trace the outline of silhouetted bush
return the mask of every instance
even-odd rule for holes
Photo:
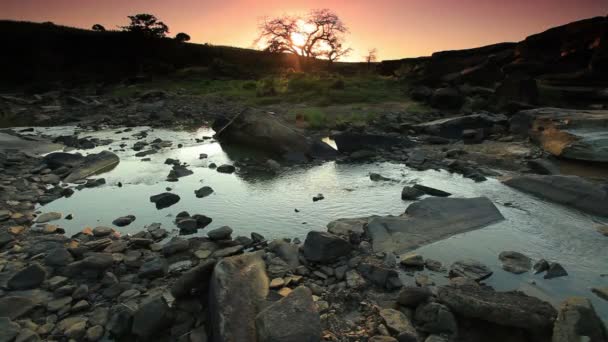
[[[105,27],[100,24],[95,24],[92,26],[92,30],[95,31],[104,32],[106,31]]]
[[[185,42],[190,41],[191,37],[187,34],[182,32],[176,35],[174,39],[178,41],[179,42]]]

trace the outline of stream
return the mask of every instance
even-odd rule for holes
[[[61,198],[38,209],[43,212],[56,211],[73,215],[73,219],[53,222],[66,230],[67,235],[75,234],[86,227],[111,226],[111,222],[119,216],[136,215],[136,220],[128,226],[116,229],[123,234],[135,233],[152,223],[157,222],[174,235],[180,234],[174,223],[174,216],[181,211],[209,216],[214,222],[197,233],[202,236],[210,229],[226,225],[234,229],[233,236],[249,236],[253,231],[268,238],[304,238],[309,230],[324,230],[327,223],[335,219],[382,215],[400,215],[411,202],[400,200],[401,189],[408,183],[418,183],[450,192],[455,197],[485,196],[492,200],[507,220],[422,247],[415,251],[426,258],[439,259],[447,268],[455,260],[469,258],[478,260],[489,266],[495,273],[485,282],[498,290],[520,290],[555,304],[569,296],[583,296],[590,299],[603,320],[608,321],[608,302],[591,293],[590,287],[608,287],[608,239],[597,232],[595,226],[608,223],[608,219],[591,216],[569,208],[540,200],[502,185],[497,179],[490,179],[480,183],[443,171],[417,171],[395,163],[343,164],[329,161],[319,165],[283,167],[276,176],[244,177],[237,174],[224,174],[207,167],[211,162],[216,164],[231,163],[243,153],[226,151],[212,138],[199,143],[194,139],[212,136],[214,132],[207,127],[192,131],[178,131],[137,127],[127,133],[120,130],[81,131],[72,126],[43,128],[37,127],[29,134],[66,135],[78,132],[79,136],[114,140],[111,144],[77,152],[88,154],[110,149],[120,157],[120,164],[112,170],[99,176],[106,179],[106,185],[77,191],[69,198]],[[547,280],[531,272],[515,275],[502,270],[498,254],[506,249],[524,253],[535,261],[542,258],[561,263],[568,272],[569,276]],[[172,141],[174,146],[148,156],[151,161],[141,161],[130,147],[138,140],[131,135],[148,130],[147,142],[159,138]],[[163,164],[167,158],[178,159],[195,173],[176,182],[165,181],[172,165]],[[178,203],[168,208],[157,210],[148,197],[166,191],[167,186],[182,198]],[[204,198],[196,198],[193,191],[205,185],[214,188],[214,193]],[[446,274],[424,271],[436,284],[447,283]],[[373,171],[393,180],[374,182],[368,177]],[[406,284],[413,284],[413,277],[403,271],[402,277]],[[326,199],[314,203],[311,198],[321,192]],[[199,159],[201,153],[207,153],[209,158]],[[127,144],[124,150],[119,147],[122,142]]]

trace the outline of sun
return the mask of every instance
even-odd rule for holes
[[[303,46],[306,42],[306,38],[303,34],[296,32],[295,32],[291,34],[291,39],[294,45],[299,46]]]

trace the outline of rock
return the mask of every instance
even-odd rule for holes
[[[418,184],[416,184],[412,187],[414,188],[421,191],[426,194],[431,196],[440,197],[447,197],[451,196],[451,194],[447,192],[433,188]]]
[[[455,110],[460,108],[464,102],[464,97],[459,93],[457,89],[451,88],[438,88],[433,91],[430,102],[433,107],[443,109],[453,109]]]
[[[132,215],[130,215],[126,216],[120,217],[116,219],[111,223],[119,227],[127,226],[128,225],[132,223],[136,218],[136,217]]]
[[[364,233],[364,227],[367,223],[367,218],[355,218],[351,219],[347,218],[343,218],[332,221],[327,224],[327,229],[329,233],[336,235],[349,236],[351,232],[360,235]]]
[[[542,259],[538,261],[533,265],[534,273],[536,274],[541,273],[549,269],[549,264],[546,260]]]
[[[602,288],[592,288],[591,291],[599,297],[603,299],[608,301],[608,287],[604,287]]]
[[[71,168],[76,166],[83,162],[84,158],[81,154],[74,154],[62,152],[55,152],[46,155],[43,159],[46,164],[47,164],[49,168],[53,169],[57,169],[63,167],[67,167]]]
[[[141,278],[154,278],[163,277],[168,271],[168,266],[167,261],[163,258],[159,257],[155,257],[143,263],[140,268],[137,275]]]
[[[415,313],[415,320],[419,329],[425,332],[438,334],[442,333],[449,334],[455,334],[457,331],[457,324],[454,316],[445,305],[437,303],[432,302],[424,304],[417,307]]]
[[[72,301],[72,297],[71,297],[65,296],[67,297],[63,297],[52,300],[46,303],[46,307],[47,311],[52,312],[57,312],[62,310],[67,307],[66,306],[70,305]]]
[[[573,207],[592,214],[603,216],[608,216],[608,208],[605,204],[608,200],[608,190],[600,185],[576,176],[550,175],[524,175],[507,178],[503,180],[504,184],[535,196],[557,203]]]
[[[36,288],[38,287],[45,281],[47,274],[44,268],[37,264],[33,264],[19,271],[10,278],[7,283],[8,288],[15,290],[26,290]]]
[[[524,273],[530,270],[531,266],[532,266],[530,258],[518,252],[508,251],[499,253],[499,259],[502,263],[502,268],[507,271],[513,273],[517,274]]]
[[[167,193],[163,193],[156,195],[150,197],[150,202],[155,203],[157,209],[161,209],[169,207],[176,203],[180,200],[179,196],[175,194],[166,192]]]
[[[386,267],[382,265],[373,264],[373,263],[364,262],[359,264],[357,268],[361,275],[375,285],[385,289],[392,290],[400,288],[402,284],[399,278],[399,274],[391,267]]]
[[[204,186],[199,189],[194,191],[197,198],[203,198],[208,196],[212,194],[214,191],[211,187],[207,186]]]
[[[215,265],[216,261],[212,259],[203,261],[197,266],[184,273],[175,281],[171,287],[171,293],[176,298],[188,297],[192,292],[205,293]]]
[[[87,341],[91,341],[92,342],[100,340],[103,336],[104,334],[104,330],[103,326],[99,325],[95,325],[87,329],[85,336]]]
[[[237,115],[231,120],[224,119],[216,121],[213,125],[213,129],[217,132],[215,137],[220,143],[231,144],[238,144],[270,152],[284,157],[284,158],[300,160],[308,158],[317,158],[326,159],[335,157],[337,154],[333,148],[317,139],[311,139],[281,120],[276,116],[260,111],[247,110]]]
[[[36,223],[46,223],[52,221],[58,220],[62,218],[62,214],[57,212],[47,212],[49,213],[44,213],[37,217]]]
[[[91,253],[81,261],[83,267],[95,270],[102,271],[108,268],[112,265],[114,261],[111,254],[104,253]]]
[[[8,317],[0,317],[0,341],[4,341],[9,342],[13,340],[20,332],[21,328],[18,323],[12,322]]]
[[[307,235],[303,248],[303,252],[306,259],[310,261],[324,263],[330,262],[342,256],[347,256],[350,252],[352,248],[349,242],[337,236],[324,232],[314,231],[310,231]]]
[[[422,191],[413,187],[408,186],[404,186],[401,193],[401,199],[404,200],[409,200],[413,201],[426,194]]]
[[[318,194],[312,198],[313,202],[316,202],[324,199],[324,198],[323,194],[320,193]]]
[[[235,172],[236,168],[232,165],[227,164],[223,164],[223,165],[218,166],[216,170],[217,172],[230,174],[234,172]]]
[[[364,288],[367,284],[367,283],[363,277],[361,276],[357,270],[350,270],[346,272],[345,276],[346,280],[346,284],[348,288],[357,290],[358,289]]]
[[[520,111],[511,118],[511,131],[522,136],[528,136],[546,151],[558,157],[579,160],[597,162],[608,162],[608,134],[605,129],[608,124],[608,110],[586,110],[551,108],[538,108],[530,110]]]
[[[487,266],[475,260],[468,259],[464,260],[460,260],[453,263],[450,268],[449,273],[450,277],[462,277],[470,279],[478,282],[487,278],[491,276],[493,273]]]
[[[109,227],[105,227],[101,226],[99,227],[95,227],[92,232],[93,232],[93,236],[98,237],[104,237],[109,235],[113,233],[113,229]]]
[[[588,341],[593,342],[608,341],[608,333],[602,321],[597,315],[593,306],[588,299],[579,297],[571,297],[561,303],[555,324],[553,328],[553,335],[552,342]]]
[[[503,115],[491,114],[474,114],[472,115],[444,118],[416,125],[413,126],[413,129],[419,132],[451,139],[462,139],[463,131],[471,129],[482,129],[491,132],[495,126],[506,126],[508,122],[507,117]]]
[[[119,157],[115,154],[109,151],[103,151],[99,153],[87,155],[79,165],[74,167],[69,175],[63,181],[67,183],[72,183],[96,174],[109,171],[115,167],[120,161]]]
[[[423,267],[424,265],[424,260],[422,256],[417,254],[411,253],[400,256],[400,264],[406,267]]]
[[[197,222],[195,219],[189,218],[185,219],[178,220],[176,226],[180,229],[182,235],[195,233],[197,230]]]
[[[36,342],[41,341],[39,336],[32,330],[27,328],[23,328],[17,336],[15,340],[15,342]]]
[[[544,279],[550,279],[558,277],[567,276],[568,274],[561,264],[557,263],[550,263],[549,267],[547,270],[546,274],[544,275]]]
[[[527,161],[527,166],[535,173],[543,175],[558,175],[561,173],[558,165],[547,159],[536,159]]]
[[[36,305],[30,298],[18,296],[7,296],[0,299],[0,317],[7,317],[13,320],[17,319],[29,313]]]
[[[398,342],[398,340],[390,336],[382,336],[376,335],[378,336],[374,336],[369,339],[368,338],[368,342]]]
[[[321,341],[321,325],[320,318],[313,300],[311,291],[307,287],[300,286],[283,298],[267,307],[257,315],[255,322],[256,324],[258,341],[263,342],[282,342]]]
[[[608,236],[608,225],[603,225],[601,226],[597,226],[596,229],[599,233],[605,236]]]
[[[142,303],[134,314],[133,318],[132,329],[131,328],[132,333],[142,339],[149,339],[157,333],[162,331],[171,324],[170,317],[170,309],[166,301],[163,296],[157,296],[148,299]]]
[[[418,335],[410,319],[401,312],[393,309],[384,309],[379,312],[380,316],[384,321],[387,327],[391,333],[399,335],[406,334],[416,338]]]
[[[255,341],[257,337],[255,321],[260,306],[268,294],[268,287],[269,283],[264,262],[260,253],[249,253],[225,258],[219,261],[215,267],[210,282],[209,301],[212,329],[214,338],[218,341]]]
[[[75,260],[68,250],[62,247],[58,247],[50,251],[49,252],[44,259],[45,264],[52,267],[59,266],[65,266],[69,264]]]
[[[414,308],[421,304],[425,302],[430,298],[432,294],[430,290],[425,287],[420,287],[406,286],[401,289],[397,301],[402,306]]]
[[[231,227],[225,226],[224,226],[219,228],[211,230],[207,233],[209,239],[214,240],[229,240],[233,231]]]
[[[287,264],[288,270],[293,270],[300,265],[299,256],[299,246],[289,243],[284,240],[274,240],[269,244],[268,248]]]
[[[426,101],[432,96],[433,92],[434,91],[430,88],[425,86],[416,86],[410,91],[410,95],[413,100],[418,101]]]
[[[0,232],[0,248],[3,247],[11,242],[15,240],[14,236],[11,234],[7,232]]]
[[[367,150],[371,151],[381,149],[389,149],[396,146],[408,147],[412,147],[416,144],[410,140],[398,135],[389,135],[365,133],[346,132],[342,132],[332,136],[336,144],[338,151],[345,153],[352,153]],[[355,159],[364,159],[363,156],[355,156]]]
[[[544,331],[551,329],[557,313],[551,305],[534,297],[528,296],[520,292],[497,292],[479,287],[467,286],[443,286],[438,289],[438,300],[456,314],[469,318],[473,318],[509,327],[514,327],[531,330]]]
[[[469,231],[505,219],[490,200],[484,197],[474,198],[452,198],[430,197],[411,204],[406,210],[405,215],[400,217],[387,216],[382,218],[378,216],[370,218],[367,228],[368,233],[372,240],[372,245],[375,252],[393,252],[401,254],[426,244],[446,238],[453,235]]]
[[[106,328],[115,338],[119,338],[131,332],[133,322],[133,318],[135,311],[135,309],[128,305],[122,304],[118,304],[113,308],[113,312],[109,322]]]
[[[514,102],[530,104],[536,104],[539,94],[537,84],[535,79],[528,77],[509,76],[504,79],[496,89],[496,94],[499,104],[504,106],[510,102]]]
[[[370,173],[369,177],[371,181],[391,181],[391,179],[383,176],[379,174],[375,173]]]
[[[175,237],[168,242],[164,245],[163,244],[162,250],[163,254],[168,257],[169,256],[186,251],[189,249],[190,245],[188,240],[183,239]]]

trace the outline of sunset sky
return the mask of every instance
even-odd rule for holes
[[[380,59],[393,59],[426,55],[436,51],[474,47],[504,41],[517,41],[548,28],[581,19],[608,14],[608,0],[366,0],[171,0],[0,0],[0,19],[22,20],[39,22],[51,21],[57,24],[87,28],[97,23],[104,25],[108,29],[127,24],[127,15],[139,13],[152,13],[169,25],[172,36],[179,32],[187,32],[192,38],[192,42],[245,47],[251,47],[256,35],[259,19],[265,16],[304,13],[313,8],[328,8],[336,12],[350,28],[348,41],[354,52],[346,60],[359,61],[369,48],[377,48]]]

